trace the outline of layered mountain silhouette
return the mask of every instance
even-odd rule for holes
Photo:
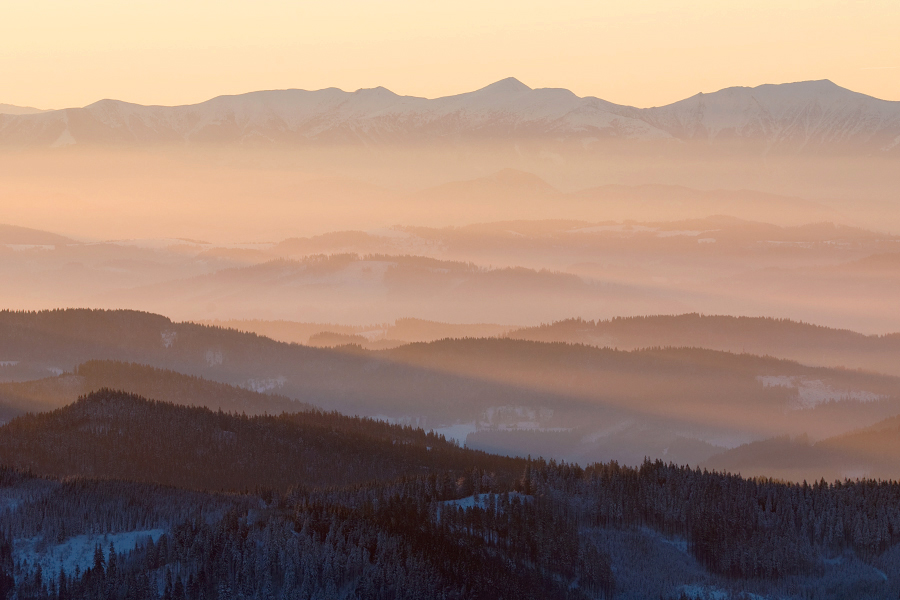
[[[812,365],[876,371],[896,376],[900,374],[900,334],[866,335],[848,330],[829,328],[801,322],[761,317],[741,317],[693,314],[631,317],[596,321],[573,319],[511,331],[505,335],[511,338],[544,342],[563,342],[629,350],[650,347],[693,347],[784,358]]]
[[[900,416],[894,416],[865,428],[812,443],[805,437],[792,438],[784,436],[742,445],[713,457],[704,464],[707,468],[738,473],[746,477],[762,476],[797,481],[832,480],[863,477],[896,480],[900,477]]]
[[[135,312],[70,310],[35,313],[0,312],[0,358],[15,365],[4,367],[4,378],[21,382],[0,385],[0,399],[9,414],[62,405],[94,389],[115,388],[176,403],[257,414],[301,410],[303,401],[325,409],[382,418],[434,429],[476,448],[517,455],[542,455],[589,462],[603,457],[637,465],[648,454],[695,465],[728,447],[785,434],[822,439],[871,425],[898,413],[900,378],[840,369],[815,368],[772,358],[697,349],[661,348],[627,352],[579,345],[504,339],[461,339],[412,344],[372,353],[355,346],[327,349],[281,343],[249,333],[171,321],[161,316]],[[93,360],[141,362],[143,367],[114,362],[81,364]],[[198,377],[245,389],[240,390],[203,381]],[[249,391],[279,393],[265,398]]]
[[[150,398],[162,399],[179,405],[204,407],[212,410],[227,411],[248,415],[273,415],[313,410],[314,406],[277,395],[264,393],[139,364],[110,361],[89,361],[60,376],[28,381],[0,383],[0,418],[9,415],[8,419],[29,412],[49,411],[70,404],[76,398],[104,388],[114,389]]]
[[[512,461],[462,449],[435,434],[409,428],[334,414],[310,411],[276,416],[249,416],[148,400],[123,392],[100,390],[54,412],[23,416],[0,428],[0,463],[54,476],[79,476],[135,480],[196,489],[240,491],[259,486],[287,488],[294,485],[317,486],[348,485],[420,474],[470,461],[487,467]]]
[[[0,103],[0,115],[16,115],[37,114],[50,111],[47,110],[34,108]]]
[[[0,224],[0,245],[25,246],[56,246],[76,243],[75,240],[56,234],[40,230],[5,224]]]
[[[579,97],[567,89],[533,89],[510,77],[473,92],[433,99],[398,95],[382,87],[346,92],[338,89],[261,91],[232,96],[221,96],[196,105],[172,106],[145,106],[114,100],[102,100],[88,106],[31,114],[0,114],[0,146],[52,146],[112,144],[277,144],[281,143],[390,145],[395,144],[526,140],[571,141],[581,148],[613,139],[671,143],[679,147],[686,142],[736,147],[764,153],[823,153],[900,154],[900,102],[885,101],[848,90],[826,80],[753,87],[735,87],[692,97],[667,106],[644,109],[614,104],[595,97]]]

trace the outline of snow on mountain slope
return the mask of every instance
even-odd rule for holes
[[[72,138],[76,143],[119,142],[275,142],[390,143],[453,139],[609,136],[657,139],[671,137],[647,123],[615,112],[617,106],[595,99],[582,99],[567,90],[552,89],[533,90],[512,77],[473,92],[431,100],[397,95],[382,87],[346,92],[333,88],[314,91],[297,90],[263,91],[234,96],[221,96],[196,105],[168,107],[139,105],[106,99],[83,108],[58,111],[29,117],[0,117],[0,145],[58,145]]]
[[[0,114],[17,115],[36,114],[48,111],[31,107],[18,106],[0,103]]]
[[[900,102],[889,102],[847,90],[827,80],[777,85],[763,85],[755,88],[733,87],[710,94],[700,94],[667,106],[640,111],[644,120],[682,140],[697,139],[712,141],[753,140],[766,150],[819,151],[829,148],[851,149],[874,152],[892,150],[892,144],[900,133]]]
[[[358,143],[373,145],[421,142],[536,139],[587,143],[601,139],[733,142],[761,151],[816,152],[835,150],[868,153],[895,151],[900,145],[900,102],[889,102],[856,93],[826,81],[727,89],[711,94],[701,94],[664,107],[643,109],[617,105],[592,97],[579,97],[565,89],[532,89],[512,77],[472,92],[434,99],[398,95],[382,87],[346,92],[333,88],[314,91],[296,90],[264,91],[232,96],[221,96],[199,104],[172,107],[139,105],[108,99],[84,107],[31,115],[0,115],[0,145],[54,145],[101,143]]]

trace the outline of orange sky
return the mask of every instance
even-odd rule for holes
[[[495,1],[347,0],[316,1],[258,0],[4,0],[0,25],[0,103],[53,108],[82,105],[107,97],[142,103],[172,104],[197,102],[219,94],[288,87],[311,89],[334,86],[349,90],[383,85],[399,93],[433,97],[471,90],[511,75],[534,87],[566,87],[581,95],[594,95],[618,103],[649,107],[729,86],[828,78],[845,87],[886,99],[900,100],[900,2],[893,0],[650,0],[635,3],[622,0]]]

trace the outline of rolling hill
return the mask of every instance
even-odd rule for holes
[[[313,406],[278,395],[266,394],[171,371],[138,364],[113,361],[92,360],[76,366],[72,371],[64,374],[31,381],[0,383],[0,404],[15,408],[15,414],[52,410],[72,403],[75,399],[101,389],[113,389],[149,398],[160,399],[181,406],[205,407],[215,411],[223,411],[249,415],[278,414],[314,410]]]
[[[506,335],[511,338],[536,341],[577,343],[628,350],[651,347],[692,347],[758,355],[766,355],[793,360],[809,365],[876,371],[900,377],[900,334],[866,335],[847,330],[837,329],[784,319],[693,314],[632,317],[593,321],[574,319],[511,331]]]
[[[56,246],[72,244],[77,242],[67,237],[44,231],[11,225],[0,224],[0,246],[4,245],[19,246]]]
[[[815,481],[823,479],[829,481],[864,478],[900,481],[900,414],[861,429],[812,443],[805,437],[796,438],[782,437],[759,441],[736,447],[709,459],[703,465],[708,468],[740,474],[745,477],[770,477],[793,481]]]
[[[513,267],[490,268],[471,263],[404,255],[311,255],[299,260],[274,260],[261,264],[222,270],[211,274],[119,291],[106,300],[116,304],[173,314],[231,318],[253,317],[255,308],[264,305],[268,315],[288,321],[300,314],[319,322],[338,322],[345,315],[353,315],[348,324],[392,321],[411,314],[433,321],[513,323],[538,322],[563,314],[584,313],[599,305],[606,312],[661,312],[670,306],[686,308],[681,302],[638,285],[587,281],[576,275],[559,271]],[[518,299],[515,303],[509,303],[510,294]]]
[[[247,416],[148,400],[131,394],[101,389],[67,406],[48,413],[18,417],[0,428],[0,464],[49,476],[132,480],[199,490],[236,492],[263,487],[282,489],[299,486],[311,488],[340,487],[458,468],[462,465],[514,469],[517,462],[461,448],[438,436],[400,426],[312,411],[274,416]]]
[[[256,391],[273,393],[329,410],[381,418],[435,430],[476,447],[523,455],[542,447],[541,454],[583,462],[611,458],[638,465],[646,454],[696,464],[727,448],[777,435],[806,433],[815,441],[854,430],[900,413],[900,379],[857,371],[811,367],[773,358],[700,349],[654,348],[630,352],[579,345],[507,339],[462,339],[410,344],[383,351],[367,351],[357,346],[328,349],[281,343],[245,332],[171,321],[157,315],[136,312],[71,310],[34,313],[0,313],[0,352],[18,362],[2,369],[5,380],[46,380],[42,383],[5,384],[3,390],[47,389],[78,381],[79,374],[45,379],[54,372],[72,372],[89,359],[133,362]],[[139,392],[159,393],[161,400],[216,406],[213,400],[190,400],[192,386],[208,386],[203,382],[120,365],[83,367],[93,374],[91,386],[123,386],[132,371],[144,374]],[[233,397],[225,407],[261,406],[262,398],[232,390],[225,394],[212,388],[197,397]],[[70,393],[72,401],[83,388],[76,386]],[[65,392],[49,394],[60,403]],[[272,398],[275,410],[284,400]],[[172,385],[155,382],[157,376]]]

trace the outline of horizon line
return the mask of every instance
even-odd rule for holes
[[[261,93],[282,92],[302,92],[315,93],[330,90],[336,90],[346,94],[354,94],[368,91],[383,90],[399,98],[408,98],[435,101],[480,92],[506,82],[520,85],[529,91],[548,90],[564,90],[573,93],[569,88],[555,87],[530,87],[514,76],[508,76],[476,89],[448,95],[428,97],[411,94],[401,94],[383,86],[363,87],[351,91],[335,86],[312,89],[294,87],[258,89],[234,93],[218,94],[196,102],[168,104],[148,104],[111,97],[102,98],[81,106],[67,106],[60,108],[40,108],[33,106],[17,105],[0,101],[0,106],[9,106],[14,108],[33,110],[38,112],[20,115],[5,113],[11,116],[21,116],[89,107],[100,102],[110,101],[139,106],[172,108],[198,105],[220,98],[231,98]],[[575,96],[581,99],[593,98],[621,106],[640,109],[648,109],[665,107],[701,95],[710,95],[733,89],[756,89],[772,86],[786,86],[826,82],[836,87],[849,92],[884,102],[900,102],[900,100],[890,100],[863,93],[840,85],[828,78],[806,79],[776,83],[763,83],[755,86],[735,85],[726,86],[713,91],[700,91],[669,103],[650,106],[639,106],[612,102],[596,95]],[[900,67],[876,67],[880,69],[892,69]]]

